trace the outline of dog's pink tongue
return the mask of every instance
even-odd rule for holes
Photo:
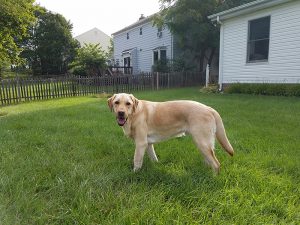
[[[126,120],[125,118],[117,118],[117,121],[119,126],[123,126],[125,124]]]

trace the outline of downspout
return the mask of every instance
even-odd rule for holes
[[[220,45],[219,50],[220,48],[219,57],[219,90],[222,90],[223,88],[223,54],[224,38],[224,29],[223,24],[220,20],[220,18],[221,17],[217,16],[217,24],[221,25],[220,26]]]

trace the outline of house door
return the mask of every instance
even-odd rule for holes
[[[130,74],[130,69],[131,65],[130,61],[130,57],[125,57],[124,60],[124,73],[126,74]]]

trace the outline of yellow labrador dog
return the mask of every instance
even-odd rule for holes
[[[220,164],[215,155],[214,151],[215,137],[226,151],[232,156],[234,151],[226,135],[223,123],[221,118],[217,111],[203,104],[193,101],[179,100],[181,101],[154,102],[139,100],[131,94],[120,93],[114,95],[108,99],[108,106],[115,114],[118,125],[122,127],[125,135],[133,139],[135,143],[134,166],[134,172],[142,167],[144,154],[146,150],[151,160],[158,161],[156,154],[154,150],[153,144],[174,137],[182,136],[186,133],[192,135],[194,142],[204,156],[205,160],[217,174],[220,168]]]

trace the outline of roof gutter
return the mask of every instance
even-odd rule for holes
[[[253,12],[280,4],[285,3],[291,1],[295,1],[293,0],[257,0],[252,2],[251,2],[232,8],[215,14],[208,16],[208,20],[209,19],[212,21],[217,21],[218,16],[220,21],[220,19],[222,20],[227,19],[241,15],[242,15]]]
[[[217,20],[216,18],[217,24],[222,25],[222,23],[220,19],[220,16],[217,16]]]

